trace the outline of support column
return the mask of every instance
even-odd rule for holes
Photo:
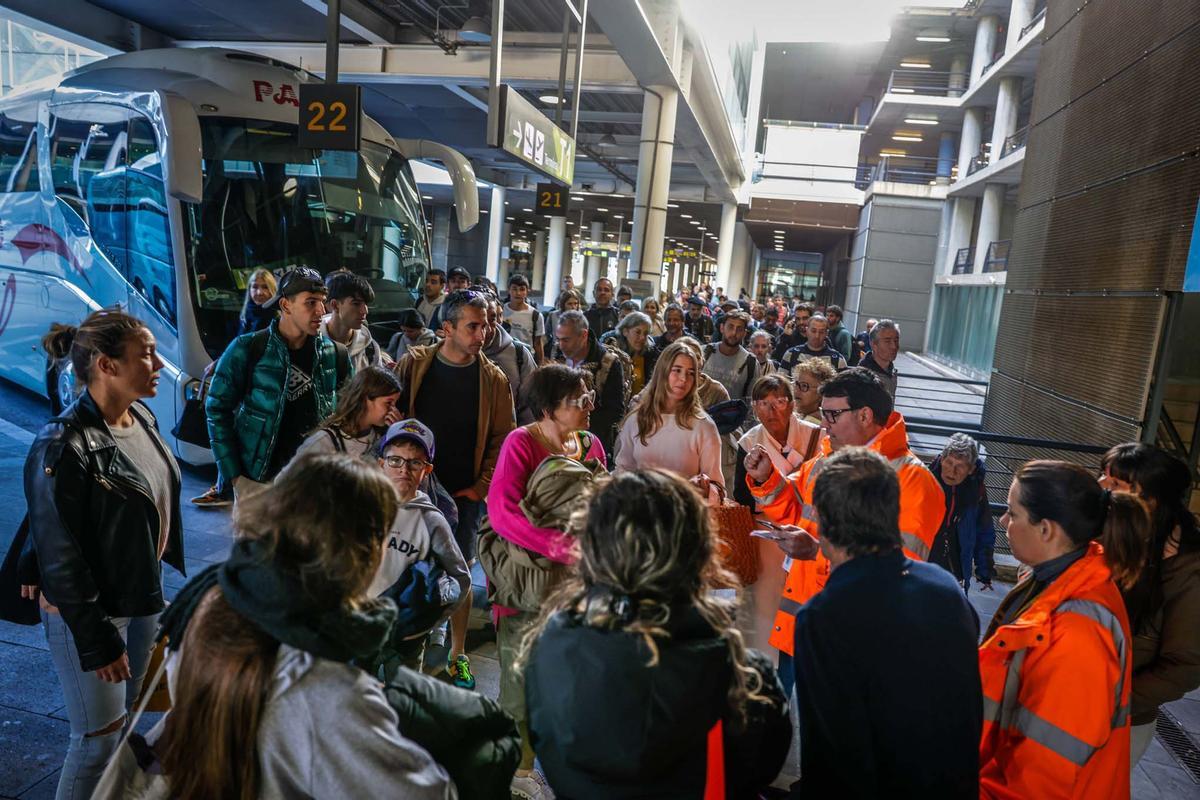
[[[965,111],[959,143],[958,170],[958,179],[962,180],[968,175],[970,163],[979,151],[982,140],[982,127],[984,110],[980,107],[971,107]]]
[[[970,236],[977,201],[972,197],[956,197],[950,199],[951,207],[951,217],[944,262],[941,274],[952,274],[955,260],[960,249],[971,246]]]
[[[605,259],[599,256],[587,256],[586,261],[586,269],[583,289],[588,300],[594,302],[592,294],[592,288],[597,280],[602,276],[601,271],[604,266]],[[602,242],[604,234],[604,221],[594,220],[590,226],[590,240],[594,242]]]
[[[1021,77],[1004,77],[1000,82],[996,108],[991,137],[991,148],[989,158],[989,163],[994,163],[1000,159],[1005,140],[1016,131],[1022,81]]]
[[[507,291],[507,285],[511,271],[513,260],[511,255],[512,225],[506,222],[502,228],[501,251],[501,258],[499,262],[498,276],[491,279],[497,284],[497,288],[502,294]]]
[[[735,229],[737,222],[737,204],[723,204],[719,232],[719,237],[717,253],[717,269],[714,290],[718,287],[724,287],[727,293],[736,300],[736,294],[729,293],[729,286],[731,278],[731,267],[734,248]]]
[[[989,246],[999,238],[1000,222],[1006,188],[1003,184],[987,183],[984,188],[978,233],[975,244],[975,259],[974,272],[978,274],[983,272]]]
[[[734,230],[733,249],[730,266],[729,283],[726,288],[728,296],[736,300],[743,288],[752,293],[751,280],[751,242],[747,228],[744,223],[737,223]]]
[[[489,280],[498,281],[502,248],[504,244],[505,210],[505,198],[506,192],[504,187],[493,185],[491,192],[491,200],[489,210],[489,227],[487,253],[487,260],[485,264],[485,273]]]
[[[971,65],[969,86],[975,86],[983,73],[983,68],[991,62],[995,46],[999,23],[999,16],[989,15],[980,18],[977,27]]]
[[[1020,39],[1021,31],[1032,19],[1036,0],[1012,0],[1006,37],[1005,52],[1009,53],[1014,52]]]
[[[434,213],[431,247],[432,247],[431,259],[434,266],[443,270],[447,269],[449,243],[451,220],[451,209],[447,206],[435,206]]]
[[[676,287],[677,263],[673,261],[667,264],[667,279],[665,291],[673,297],[677,291]],[[661,277],[659,284],[661,286]]]
[[[959,97],[967,90],[970,73],[970,57],[964,53],[958,53],[953,56],[951,62],[949,81],[950,90],[948,94],[952,97]]]
[[[939,184],[949,184],[955,156],[955,134],[951,131],[942,131],[940,137],[936,179]]]
[[[553,304],[560,292],[566,236],[566,220],[562,217],[551,217],[547,242],[544,293],[548,305]]]
[[[546,248],[547,236],[545,231],[538,231],[535,233],[531,257],[532,259],[530,280],[532,289],[537,289],[544,285],[546,266]],[[548,294],[543,294],[543,303],[550,304],[555,298],[550,298]]]
[[[678,100],[678,90],[668,86],[651,86],[645,90],[641,130],[641,139],[635,196],[630,271],[638,273],[630,277],[655,281],[661,274]]]

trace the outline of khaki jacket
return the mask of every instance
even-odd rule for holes
[[[511,391],[507,377],[502,370],[480,352],[480,412],[477,424],[476,448],[474,455],[476,481],[472,488],[482,497],[486,496],[504,438],[515,428],[515,416]],[[395,366],[394,370],[402,385],[403,392],[397,405],[409,418],[415,418],[415,405],[422,381],[443,343],[433,345],[411,347]]]

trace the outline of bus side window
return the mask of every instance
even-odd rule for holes
[[[152,125],[144,118],[136,117],[130,121],[128,155],[129,165],[126,172],[128,211],[125,222],[128,247],[128,277],[131,284],[173,327],[176,323],[175,271],[172,253],[171,229],[168,212],[169,207],[164,185],[162,160]]]
[[[17,192],[36,191],[38,187],[36,124],[36,106],[31,106],[26,115],[26,109],[12,109],[0,114],[0,192]]]

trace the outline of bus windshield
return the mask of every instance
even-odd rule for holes
[[[406,158],[381,144],[363,141],[360,151],[314,151],[297,146],[297,126],[285,123],[202,116],[203,202],[187,205],[188,267],[201,337],[209,354],[217,358],[237,330],[237,319],[245,300],[247,282],[255,269],[266,268],[278,274],[295,265],[311,266],[324,274],[343,267],[367,278],[376,294],[368,322],[378,337],[383,339],[402,309],[413,306],[423,285],[429,259],[419,194]]]

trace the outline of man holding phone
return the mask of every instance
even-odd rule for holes
[[[905,556],[925,562],[944,515],[944,498],[936,479],[909,448],[903,416],[894,411],[892,399],[876,375],[863,368],[851,368],[835,376],[820,388],[822,425],[827,437],[821,443],[821,453],[789,476],[779,475],[762,445],[755,445],[744,461],[748,485],[764,517],[776,523],[777,545],[792,559],[770,636],[770,644],[781,652],[780,676],[790,694],[795,615],[799,608],[823,588],[830,573],[829,561],[819,553],[819,520],[813,502],[813,486],[830,453],[848,447],[864,446],[885,456],[896,470],[900,486],[900,530]]]

